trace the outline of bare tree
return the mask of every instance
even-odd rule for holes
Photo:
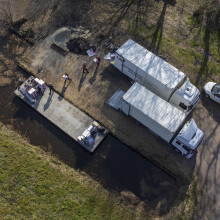
[[[54,10],[58,5],[60,1],[61,0],[27,0],[27,4],[22,7],[26,7],[22,9],[22,16],[19,16],[19,18],[15,17],[17,16],[17,9],[16,7],[20,4],[18,0],[0,0],[0,25],[3,26],[14,28],[15,23],[19,20],[24,18],[33,22],[41,15],[45,15],[48,10]]]
[[[6,0],[8,1],[1,1],[0,4],[0,25],[3,26],[7,26],[12,27],[14,24],[14,11],[12,5],[11,0]]]
[[[27,16],[28,20],[34,21],[35,20],[40,16],[43,15],[45,15],[48,10],[54,10],[58,5],[60,1],[61,0],[46,0],[48,1],[42,0],[32,0],[29,5],[28,9],[27,10]]]

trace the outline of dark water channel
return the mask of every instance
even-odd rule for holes
[[[17,76],[14,76],[10,85],[6,85],[0,88],[0,121],[5,124],[10,125],[18,132],[27,138],[28,138],[31,144],[39,146],[46,151],[49,152],[71,167],[84,171],[103,185],[107,189],[119,193],[125,192],[132,197],[132,200],[142,200],[153,208],[158,208],[158,201],[165,201],[166,207],[173,199],[177,191],[176,184],[174,180],[160,169],[138,154],[121,143],[111,135],[108,136],[93,154],[90,154],[83,149],[75,142],[32,109],[15,96],[13,92],[18,85]],[[169,211],[165,208],[159,207],[160,212]]]

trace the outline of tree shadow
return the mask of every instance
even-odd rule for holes
[[[19,20],[14,23],[13,26],[17,29],[15,30],[19,30],[23,24],[24,24],[29,20],[25,18],[23,18]]]
[[[200,83],[201,77],[202,79],[202,75],[206,70],[208,74],[207,66],[209,58],[210,44],[209,46],[210,42],[210,33],[211,35],[210,26],[210,14],[207,14],[205,30],[205,34],[203,39],[204,43],[205,46],[203,55],[203,59],[200,69],[196,78],[195,84],[197,87]]]
[[[218,53],[220,50],[220,27],[218,30]]]
[[[198,217],[200,217],[200,218],[205,216],[207,212],[208,211],[206,210],[211,208],[213,210],[208,210],[213,212],[213,217],[218,214],[214,211],[216,208],[216,204],[218,200],[219,193],[219,189],[218,185],[219,185],[217,178],[217,172],[219,159],[220,145],[220,141],[213,151],[208,153],[212,153],[212,158],[209,162],[206,171],[206,175],[205,175],[203,184],[201,188],[202,198],[200,202],[201,212]],[[216,125],[209,137],[207,137],[206,141],[205,139],[204,146],[208,146],[210,141],[218,128],[219,124],[216,124]],[[214,196],[210,198],[211,193],[205,194],[209,191],[212,191],[213,189],[214,187]],[[205,152],[202,152],[200,157],[200,161],[202,161],[202,156],[207,152],[203,151]],[[212,218],[215,219],[219,219],[219,215],[218,217],[216,216],[218,218]],[[201,170],[201,163],[199,167]],[[211,167],[215,166],[214,167],[214,168]]]
[[[23,56],[23,55],[28,47],[28,44],[18,37],[12,33],[9,33],[9,32],[4,35],[0,35],[0,51],[6,59],[14,59],[15,55],[18,58]],[[15,51],[20,48],[21,47],[24,49],[20,52]],[[15,37],[16,37],[16,40],[12,39]],[[13,50],[13,54],[12,52]]]
[[[121,1],[114,0],[110,1],[110,7],[114,10],[112,13],[112,10],[109,12],[110,16],[106,21],[105,19],[102,25],[105,27],[102,29],[102,33],[105,31],[106,35],[110,35],[114,38],[115,31],[117,28],[120,22],[126,17],[126,20],[134,20],[134,24],[135,25],[131,26],[138,30],[138,28],[144,26],[142,25],[146,25],[146,20],[145,18],[148,11],[148,7],[151,5],[153,1],[135,0],[129,1],[131,0],[123,0]],[[129,17],[127,17],[128,14]]]
[[[142,10],[141,5],[142,0],[137,0],[136,15],[135,23],[135,27],[138,28],[140,23],[141,23],[141,17],[140,17],[142,13],[142,12],[141,8]]]
[[[103,31],[104,33],[107,29],[108,30],[106,34],[109,35],[110,33],[113,37],[115,29],[123,18],[124,18],[127,13],[132,5],[133,5],[134,1],[126,0],[124,0],[119,2],[114,0],[112,8],[119,7],[111,17],[106,21],[105,22],[105,27]]]
[[[175,6],[176,2],[175,0],[170,0],[172,1],[167,0],[164,0],[164,3],[162,11],[158,20],[156,24],[156,28],[153,34],[153,38],[150,44],[150,50],[155,53],[158,53],[162,38],[163,32],[163,26],[166,12],[167,8],[168,5]],[[158,2],[160,1],[158,0],[157,0]]]
[[[135,10],[133,29],[135,37],[134,35],[134,37],[139,39],[141,34],[147,29],[147,30],[151,29],[151,27],[148,23],[148,11],[149,13],[152,9],[154,5],[154,1],[150,0],[151,1],[136,0],[136,12]],[[148,43],[147,41],[146,43]],[[146,42],[146,39],[145,40]]]
[[[217,113],[213,118],[212,114],[213,112],[209,109],[220,111],[214,108],[218,108],[218,103],[210,103],[213,101],[207,98],[202,93],[201,99],[203,106],[198,106],[195,108],[199,108],[198,110],[194,111],[193,116],[201,120],[198,120],[198,126],[206,127],[206,130],[204,127],[204,137],[202,142],[199,147],[200,149],[196,167],[195,171],[195,176],[199,178],[200,185],[201,187],[198,193],[202,195],[198,205],[200,209],[199,212],[194,212],[194,219],[210,219],[210,214],[212,211],[212,215],[211,219],[219,219],[219,215],[217,218],[218,213],[216,211],[218,199],[220,193],[219,188],[219,180],[218,176],[219,164],[219,160],[220,142],[218,137],[219,131],[219,122],[215,119],[220,117]],[[206,115],[209,113],[212,118],[217,122],[215,123],[209,116],[204,117],[204,115],[201,116],[201,112],[204,111],[203,105],[209,111]]]
[[[87,20],[89,19],[88,15],[88,11],[91,9],[91,5],[92,1],[90,0],[77,0],[75,1],[62,1],[59,8],[58,6],[55,11],[54,9],[53,15],[49,19],[50,26],[54,29],[64,26],[70,26],[74,27],[82,25],[86,28],[88,24]]]
[[[85,81],[87,74],[87,73],[82,72],[82,73],[78,87],[78,93],[84,84],[82,83]]]

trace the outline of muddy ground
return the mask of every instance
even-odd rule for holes
[[[4,105],[3,112],[7,114],[1,114],[0,120],[5,122],[9,127],[17,132],[26,139],[34,140],[33,144],[40,145],[47,153],[51,153],[70,166],[76,169],[81,169],[95,179],[114,194],[114,196],[121,200],[126,201],[132,210],[140,211],[147,216],[160,216],[169,211],[174,204],[174,200],[180,202],[176,197],[178,189],[176,182],[172,177],[170,177],[145,159],[141,157],[134,152],[128,149],[116,140],[112,143],[114,150],[110,148],[111,137],[106,138],[105,145],[100,147],[95,153],[91,155],[86,152],[79,146],[59,131],[54,133],[51,138],[51,128],[57,130],[52,124],[42,119],[38,114],[36,119],[31,113],[32,109],[25,111],[28,107],[18,99],[12,95],[14,91],[9,91],[10,95],[6,93],[1,93],[7,99],[12,100],[11,104],[2,97],[0,101],[0,106]],[[17,78],[19,74],[24,79],[29,76],[19,69],[14,58],[22,54],[27,48],[27,43],[23,41],[16,36],[6,34],[4,40],[2,39],[1,43],[2,49],[0,53],[2,63],[1,64],[2,71],[0,77],[0,86],[9,88],[5,90],[16,88],[13,84],[19,85]],[[132,169],[136,173],[141,173],[140,178],[132,178]],[[148,162],[150,165],[145,168],[142,166],[138,167],[141,161]],[[128,150],[133,155],[140,157],[136,163],[133,156],[128,157]],[[127,190],[123,190],[127,185],[135,187],[135,194],[131,189]],[[70,142],[66,148],[60,142]],[[164,181],[164,176],[171,180],[169,182]],[[130,164],[130,169],[128,168],[126,163]],[[121,172],[126,167],[129,169]],[[129,163],[128,159],[134,162]],[[109,168],[110,163],[113,169]],[[103,170],[98,168],[103,166]],[[153,174],[148,174],[151,170]],[[40,135],[41,131],[45,134]],[[106,163],[108,168],[105,170]],[[18,101],[20,104],[14,104]],[[17,111],[13,109],[18,107]],[[6,108],[12,108],[7,111]],[[119,164],[117,168],[117,160]],[[150,181],[152,178],[152,184]],[[12,117],[10,118],[10,113]],[[141,193],[139,194],[139,189]]]
[[[29,22],[23,23],[23,28],[33,28],[35,35],[33,39],[36,45],[31,48],[23,55],[23,49],[19,52],[21,64],[23,65],[34,74],[48,83],[52,82],[56,90],[78,107],[93,117],[107,126],[110,131],[123,142],[147,157],[153,159],[170,170],[177,175],[180,182],[189,183],[193,177],[201,182],[202,196],[201,203],[202,211],[196,214],[195,218],[218,218],[220,214],[218,210],[219,204],[217,199],[219,195],[219,165],[218,153],[220,146],[220,130],[219,126],[220,120],[220,109],[218,104],[206,99],[203,94],[192,114],[197,124],[204,132],[205,136],[198,149],[198,154],[189,160],[179,155],[149,132],[142,125],[137,125],[134,120],[111,108],[105,104],[115,91],[119,88],[125,91],[131,86],[130,80],[102,59],[108,51],[98,39],[98,36],[104,35],[105,39],[111,37],[114,44],[119,46],[129,38],[134,39],[153,52],[157,53],[167,61],[186,73],[192,82],[196,84],[201,91],[205,82],[209,81],[213,81],[213,77],[209,77],[200,73],[188,72],[188,67],[183,64],[168,53],[160,52],[160,47],[162,36],[171,37],[181,37],[183,46],[188,46],[187,39],[190,33],[185,24],[188,13],[192,12],[196,4],[192,4],[188,8],[182,3],[171,1],[149,2],[145,4],[145,1],[139,1],[141,5],[130,3],[133,1],[110,1],[104,5],[102,0],[97,1],[66,1],[58,6],[56,10],[38,17],[32,27]],[[47,36],[51,36],[55,31],[64,26],[78,27],[81,25],[86,30],[88,29],[93,34],[88,38],[91,43],[97,47],[96,53],[101,57],[102,61],[96,72],[96,64],[87,56],[68,54],[66,59],[48,48],[44,48],[44,53],[40,57],[39,52]],[[11,61],[7,60],[0,65],[4,73],[2,82],[7,83],[11,72],[6,66],[11,65]],[[89,75],[82,76],[82,65],[84,61],[88,62]],[[73,81],[69,81],[65,86],[61,75],[67,71]],[[147,30],[152,36],[151,40],[145,39],[139,34]],[[140,32],[132,32],[133,25],[139,28]],[[44,72],[38,73],[38,67],[43,67]],[[219,81],[219,76],[214,76],[214,80]],[[154,5],[157,4],[156,10],[151,10]],[[143,25],[149,28],[146,30],[142,29]],[[15,44],[9,49],[14,50]],[[16,50],[20,48],[18,43]],[[10,47],[9,43],[4,47]],[[150,29],[155,28],[152,33]]]
[[[145,128],[133,119],[122,114],[122,112],[116,110],[107,105],[109,98],[119,89],[126,91],[130,88],[131,84],[130,80],[119,71],[104,60],[104,56],[109,52],[104,46],[100,45],[97,39],[92,36],[87,38],[91,45],[96,46],[96,55],[101,58],[101,62],[98,68],[95,62],[93,62],[94,58],[87,55],[80,55],[72,53],[67,54],[65,57],[50,48],[51,43],[55,43],[63,48],[67,49],[66,44],[70,39],[79,35],[84,36],[84,32],[69,29],[64,27],[59,29],[39,43],[28,49],[22,57],[18,61],[20,66],[32,74],[48,83],[54,84],[54,89],[60,93],[66,98],[79,108],[107,127],[119,140],[136,150],[145,156],[152,159],[166,168],[177,176],[184,178],[189,177],[191,171],[185,158],[175,152],[168,146],[153,135]],[[89,73],[87,74],[82,72],[82,66],[86,60]],[[65,83],[62,77],[64,73],[68,73],[71,79]],[[38,70],[42,68],[43,72]],[[83,32],[83,34],[76,33]]]

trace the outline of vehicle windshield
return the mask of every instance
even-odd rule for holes
[[[212,93],[216,94],[220,94],[220,84],[215,84],[217,85],[214,85],[211,91]]]

